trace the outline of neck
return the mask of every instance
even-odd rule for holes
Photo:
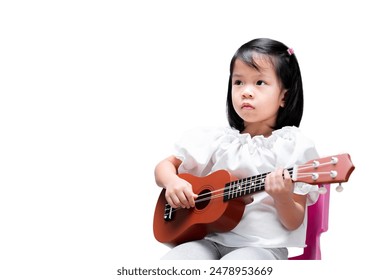
[[[246,196],[246,195],[258,192],[263,191],[265,187],[265,179],[269,172],[257,175],[241,179],[225,184],[224,193],[224,201],[226,201],[240,197]],[[296,175],[294,168],[289,168],[287,169],[293,179]]]
[[[247,124],[246,123],[245,128],[242,132],[243,133],[247,133],[251,135],[251,137],[257,136],[258,135],[263,135],[264,137],[268,137],[272,134],[273,130],[272,128],[266,125],[261,126],[253,124]]]

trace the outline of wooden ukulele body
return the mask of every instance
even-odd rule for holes
[[[195,207],[188,209],[180,209],[174,212],[173,219],[168,221],[163,218],[166,208],[165,189],[160,193],[155,210],[153,228],[155,237],[159,242],[175,245],[192,240],[200,239],[211,232],[224,232],[232,230],[240,221],[245,208],[245,204],[251,201],[244,197],[228,201],[224,201],[222,190],[225,188],[225,184],[237,179],[228,172],[224,170],[219,170],[205,177],[198,177],[188,174],[180,174],[179,176],[192,184],[194,193],[202,196],[204,201],[197,203]],[[208,194],[213,195],[213,199],[207,199]],[[221,193],[216,195],[216,192]]]

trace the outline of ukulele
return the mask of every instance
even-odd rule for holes
[[[200,239],[209,233],[214,232],[224,232],[232,230],[240,221],[245,209],[245,205],[252,202],[251,194],[264,190],[265,180],[268,173],[252,176],[247,178],[239,179],[233,176],[227,170],[218,170],[204,177],[199,177],[186,173],[177,175],[192,184],[194,194],[198,194],[194,207],[189,209],[183,208],[173,208],[166,202],[165,195],[165,189],[162,190],[158,199],[155,209],[153,226],[154,236],[159,242],[173,245],[177,245],[188,241]],[[321,184],[327,184],[347,182],[351,173],[355,168],[351,161],[349,154],[341,154],[339,155],[317,159],[309,161],[302,165],[295,165],[294,167],[287,169],[291,177],[294,182],[302,182],[314,185]]]

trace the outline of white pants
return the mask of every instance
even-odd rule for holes
[[[272,248],[250,247],[227,247],[209,240],[203,239],[201,240],[193,241],[181,244],[171,249],[166,255],[161,258],[164,260],[286,260],[288,257],[288,252],[287,248]]]

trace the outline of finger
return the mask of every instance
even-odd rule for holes
[[[193,190],[186,190],[185,193],[186,197],[190,207],[195,207],[195,199],[199,196],[191,191]]]
[[[165,192],[165,197],[166,201],[169,205],[173,207],[173,203],[172,200],[169,195],[168,192]]]
[[[185,208],[189,208],[190,206],[190,204],[184,192],[182,192],[177,195],[177,196],[179,200],[180,204],[181,207]]]
[[[178,195],[174,195],[173,197],[172,195],[172,200],[174,208],[178,208],[182,207],[181,204],[180,199],[176,196]]]
[[[277,168],[273,174],[274,175],[270,178],[274,179],[272,180],[272,184],[271,186],[273,191],[281,191],[279,190],[283,189],[284,183],[283,173],[283,169],[279,168]]]
[[[168,204],[174,208],[182,207],[181,206],[181,204],[179,198],[175,195],[177,194],[166,194],[166,199]]]
[[[283,169],[281,168],[277,168],[275,171],[275,175],[279,181],[281,178],[283,181]]]
[[[177,208],[180,206],[176,204],[173,199],[169,197],[168,199],[167,197],[167,203],[173,208]]]
[[[270,191],[272,186],[274,182],[275,177],[275,173],[274,172],[270,172],[269,175],[268,173],[265,179],[265,190],[266,192]]]
[[[195,205],[194,194],[192,190],[192,185],[188,182],[187,181],[187,185],[185,189],[184,190],[184,194],[186,198],[186,202],[188,203],[188,208],[196,206]]]
[[[287,179],[291,179],[291,177],[289,171],[286,169],[285,168],[283,175],[284,173],[284,178]]]
[[[278,183],[280,184],[284,184],[284,180],[286,179],[286,172],[284,171],[287,171],[287,173],[289,172],[286,170],[282,168],[281,168],[277,170]],[[287,174],[288,177],[289,174]]]

